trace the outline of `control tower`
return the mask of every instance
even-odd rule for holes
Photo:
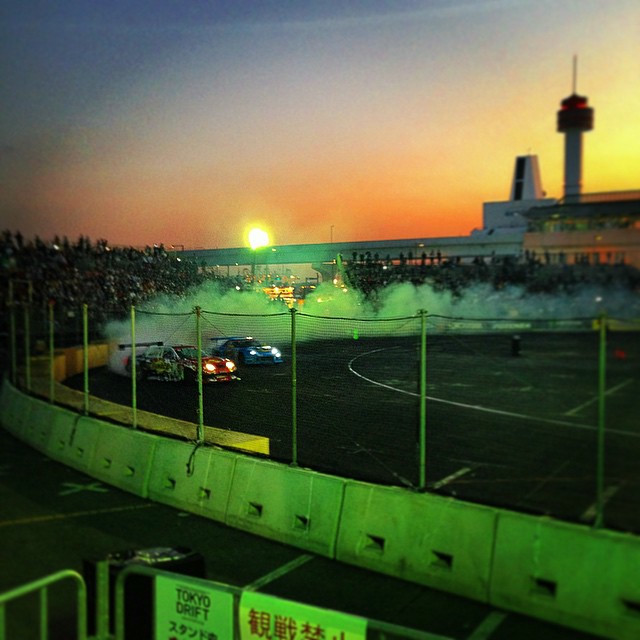
[[[587,98],[576,94],[576,81],[575,60],[574,58],[573,94],[561,101],[561,107],[557,114],[557,130],[565,135],[564,195],[566,199],[572,199],[579,200],[582,187],[582,133],[593,129],[594,110],[588,106]]]

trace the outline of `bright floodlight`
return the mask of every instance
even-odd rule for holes
[[[254,228],[249,231],[248,238],[250,246],[254,250],[261,247],[267,246],[269,243],[269,238],[267,232],[259,228]]]

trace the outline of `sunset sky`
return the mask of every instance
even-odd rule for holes
[[[247,224],[263,224],[276,244],[341,241],[465,235],[482,224],[482,202],[508,199],[514,157],[528,153],[538,154],[544,188],[551,197],[562,196],[563,137],[555,131],[559,102],[572,92],[572,56],[578,54],[578,90],[595,110],[595,129],[585,136],[584,192],[640,188],[640,3],[636,0],[388,0],[321,1],[273,0],[5,0],[0,9],[0,227],[47,239],[55,236],[105,238],[113,245],[181,244],[188,248],[242,247]]]

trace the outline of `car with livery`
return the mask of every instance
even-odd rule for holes
[[[255,338],[248,336],[230,336],[226,337],[217,337],[211,338],[212,344],[210,351],[211,354],[231,359],[241,365],[278,364],[283,362],[281,351],[277,348],[270,345],[265,345]]]
[[[198,352],[197,347],[190,345],[166,345],[162,342],[145,344],[136,346],[146,346],[143,352],[136,355],[136,378],[141,379],[172,381],[196,381],[198,369]],[[229,382],[241,379],[237,376],[237,365],[230,358],[208,354],[201,350],[202,383],[219,382]],[[132,371],[131,355],[125,361],[125,369],[130,375]],[[120,345],[124,348],[132,345]]]

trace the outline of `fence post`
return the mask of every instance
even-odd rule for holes
[[[197,438],[197,442],[200,443],[204,442],[203,406],[203,393],[202,370],[202,351],[201,318],[201,307],[195,306],[196,322],[197,346],[197,377],[198,399],[198,415]]]
[[[291,368],[292,416],[292,457],[291,464],[297,467],[298,463],[297,430],[297,365],[296,342],[296,310],[293,306],[290,310],[291,314]]]
[[[130,365],[132,381],[132,428],[137,429],[137,370],[136,347],[135,313],[135,306],[131,305],[130,311],[131,325],[131,348]]]
[[[83,302],[82,309],[83,341],[83,381],[84,403],[83,407],[84,415],[89,415],[89,356],[88,333],[88,304]]]
[[[55,346],[54,333],[55,329],[54,324],[54,307],[55,303],[54,300],[49,300],[48,305],[49,344],[49,358],[50,362],[49,371],[49,397],[50,403],[55,403]]]
[[[25,382],[27,391],[31,391],[31,362],[30,343],[31,339],[30,322],[30,305],[28,302],[24,304],[24,338],[25,360]]]
[[[420,366],[419,383],[420,387],[419,410],[419,490],[426,490],[426,314],[426,310],[420,309],[421,330],[420,353]]]
[[[606,339],[607,323],[606,314],[602,313],[599,317],[599,351],[598,384],[598,414],[597,447],[596,492],[596,515],[594,523],[594,528],[601,528],[604,524],[604,456],[605,434],[605,407],[606,385],[606,355],[607,343]]]
[[[9,280],[9,303],[10,325],[10,341],[11,363],[11,380],[13,385],[17,386],[17,344],[16,327],[15,310],[13,286],[13,281]]]

